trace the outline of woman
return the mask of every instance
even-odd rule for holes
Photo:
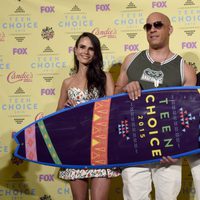
[[[60,96],[58,103],[57,110],[59,110],[67,106],[74,106],[78,104],[89,100],[94,99],[108,95],[113,95],[114,90],[114,86],[112,78],[110,74],[103,71],[103,60],[99,40],[96,36],[91,33],[85,32],[77,39],[74,50],[74,56],[75,74],[68,78],[63,81],[61,89]],[[89,178],[91,178],[91,200],[104,200],[108,199],[109,188],[110,184],[110,177],[115,177],[119,175],[119,170],[107,169],[62,169],[59,174],[59,178],[67,180],[70,180],[70,184],[74,200],[85,200],[89,199],[88,190]]]

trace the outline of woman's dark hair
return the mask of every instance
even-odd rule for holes
[[[101,48],[99,39],[93,34],[88,32],[85,32],[80,35],[75,44],[76,49],[77,48],[79,43],[82,38],[87,37],[89,38],[93,46],[94,50],[94,57],[91,63],[89,64],[88,69],[86,74],[87,80],[87,87],[89,92],[95,87],[97,88],[99,92],[99,96],[101,97],[105,96],[105,92],[106,78],[105,72],[103,70],[103,57],[101,52]],[[74,62],[76,73],[78,72],[79,68],[79,61],[78,61],[76,56],[74,52]]]

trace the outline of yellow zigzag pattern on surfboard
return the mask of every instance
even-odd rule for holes
[[[107,99],[99,102],[95,102],[94,107],[93,114],[92,129],[91,148],[91,164],[96,165],[102,164],[106,164],[107,162],[107,153],[108,139],[108,135],[109,119],[110,107],[111,99]]]

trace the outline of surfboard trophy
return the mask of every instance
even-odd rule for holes
[[[57,167],[76,168],[101,168],[124,167],[148,163],[159,162],[163,156],[170,156],[173,158],[177,158],[200,152],[199,126],[200,116],[200,87],[170,87],[168,88],[144,90],[140,98],[134,101],[130,100],[127,94],[121,94],[90,101],[72,108],[66,108],[46,116],[28,125],[14,135],[17,146],[14,155],[22,159],[40,164]]]

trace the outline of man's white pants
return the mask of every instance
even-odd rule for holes
[[[193,179],[195,189],[196,193],[196,199],[199,200],[200,200],[200,154],[196,154],[198,155],[192,155],[188,157],[187,158],[188,163],[189,163]]]
[[[123,192],[124,200],[149,200],[150,198],[150,193],[152,189],[152,180],[154,184],[156,200],[176,200],[179,193],[181,189],[181,158],[176,164],[170,165],[152,164],[139,167],[131,167],[123,169],[122,173],[123,187]]]

